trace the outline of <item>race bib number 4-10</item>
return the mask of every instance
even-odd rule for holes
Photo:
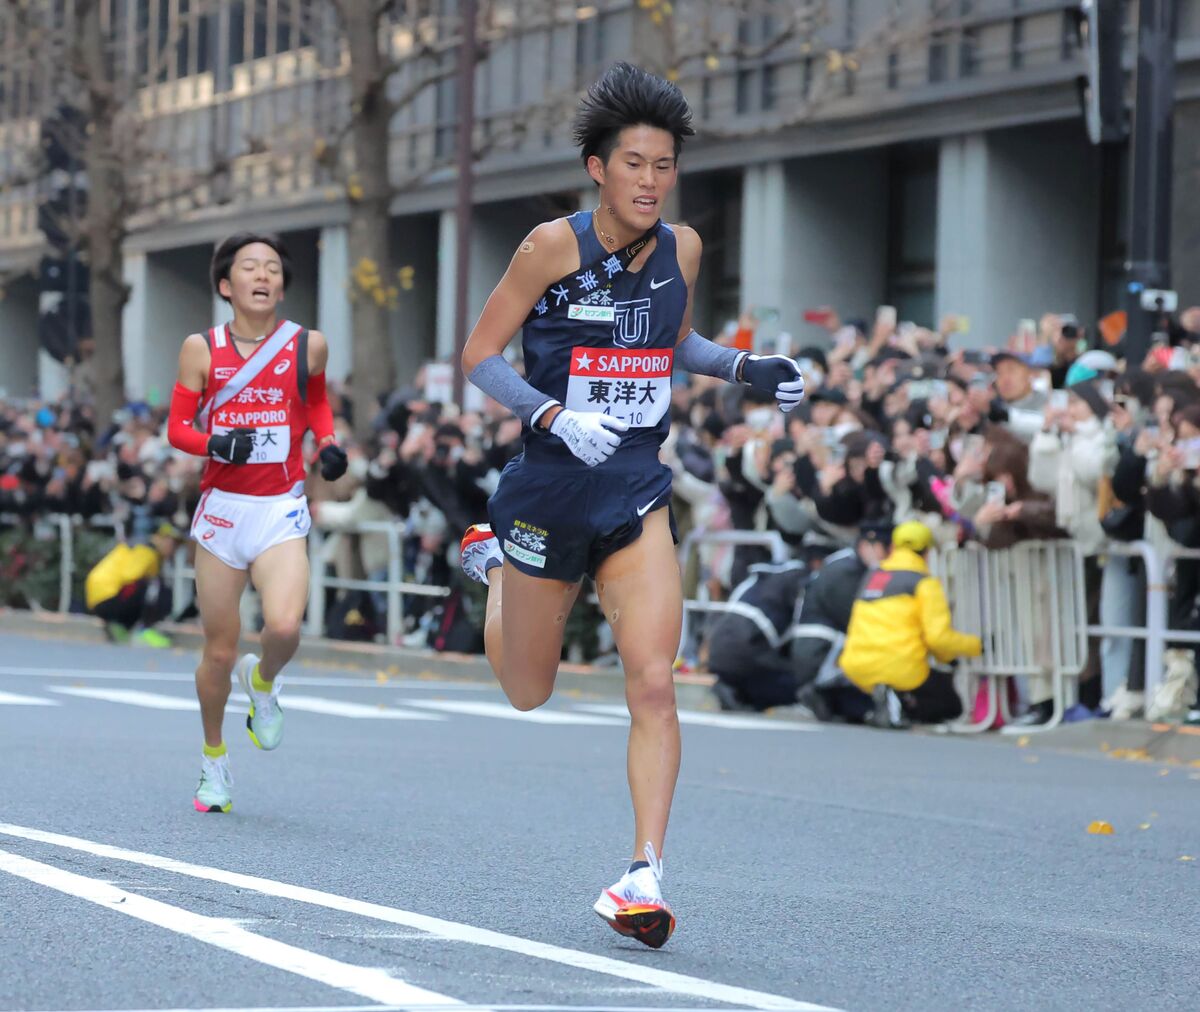
[[[257,426],[253,433],[254,442],[252,451],[247,463],[256,464],[286,463],[290,450],[290,427],[286,425]],[[213,425],[213,433],[225,433],[231,431],[233,427]]]
[[[665,416],[670,406],[673,349],[643,350],[575,347],[572,351],[565,408],[576,411],[605,413],[622,419],[634,428],[653,427]]]

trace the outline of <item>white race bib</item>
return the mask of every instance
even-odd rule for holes
[[[632,428],[647,428],[655,426],[666,414],[670,406],[673,349],[641,350],[615,348],[605,349],[577,347],[572,350],[565,407],[573,411],[603,413],[623,419]]]
[[[255,464],[286,463],[290,452],[290,427],[287,425],[257,426],[253,433],[254,443],[252,451],[247,463]],[[214,425],[213,433],[226,433],[232,431],[233,427]]]

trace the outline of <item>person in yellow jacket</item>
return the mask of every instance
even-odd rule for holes
[[[929,655],[944,664],[957,658],[979,656],[982,646],[979,637],[954,630],[945,593],[940,581],[930,575],[924,556],[933,543],[931,529],[916,520],[898,524],[892,535],[892,551],[882,564],[867,575],[853,607],[839,666],[851,683],[873,697],[872,723],[884,727],[905,726],[897,692],[911,692],[925,683],[930,674]]]
[[[159,577],[164,559],[169,558],[183,541],[183,534],[170,523],[162,523],[144,544],[119,543],[90,570],[85,580],[85,601],[88,612],[104,620],[110,638],[117,642],[128,642],[136,625],[143,627],[137,639],[144,644],[157,647],[171,646],[170,639],[152,627],[170,614],[171,594]]]

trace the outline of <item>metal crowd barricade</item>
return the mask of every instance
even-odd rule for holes
[[[982,657],[965,661],[965,671],[983,681],[989,705],[982,721],[958,723],[954,729],[973,733],[989,729],[998,714],[1009,717],[1003,679],[1019,676],[1045,678],[1051,682],[1053,709],[1050,721],[1037,730],[1045,730],[1058,725],[1077,694],[1076,680],[1087,662],[1087,631],[1083,557],[1076,545],[1068,541],[1025,542],[1008,549],[989,551],[973,543],[944,552],[942,561],[955,628],[981,636]]]
[[[359,522],[343,533],[384,533],[388,544],[388,574],[386,580],[352,579],[334,577],[325,573],[324,549],[325,533],[315,526],[309,532],[310,567],[312,574],[304,631],[307,635],[323,636],[325,620],[325,589],[356,590],[387,594],[387,635],[389,644],[397,644],[403,632],[403,597],[407,595],[445,597],[452,593],[449,587],[404,582],[403,576],[401,539],[405,528],[403,523],[388,521]]]
[[[1088,626],[1088,634],[1105,637],[1141,639],[1145,641],[1145,698],[1147,702],[1151,700],[1163,674],[1164,656],[1168,641],[1185,643],[1200,644],[1200,632],[1189,630],[1175,630],[1169,627],[1169,572],[1171,563],[1179,559],[1200,559],[1200,549],[1189,549],[1173,546],[1163,555],[1158,553],[1148,541],[1138,541],[1129,543],[1114,542],[1107,546],[1104,555],[1141,558],[1146,570],[1146,623],[1144,627],[1099,625]]]
[[[698,529],[690,532],[684,539],[678,550],[679,570],[686,571],[692,552],[704,545],[756,546],[770,549],[772,563],[785,562],[790,556],[787,544],[778,531],[734,531],[730,530],[712,531]],[[689,642],[691,631],[690,617],[693,612],[712,613],[728,610],[727,602],[709,600],[705,577],[703,573],[699,582],[699,598],[684,600],[680,642],[681,647]]]

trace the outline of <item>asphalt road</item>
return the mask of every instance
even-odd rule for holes
[[[666,855],[665,891],[680,919],[669,946],[654,952],[612,934],[589,909],[597,893],[622,871],[632,827],[624,779],[624,721],[611,702],[557,696],[541,716],[570,723],[535,723],[505,709],[494,687],[294,668],[283,692],[288,731],[277,753],[254,750],[235,714],[226,725],[235,779],[233,813],[201,816],[190,807],[201,746],[187,655],[3,636],[0,653],[0,1009],[414,1008],[454,1003],[483,1007],[958,1009],[1194,1009],[1200,961],[1196,919],[1200,889],[1200,772],[974,741],[753,719],[685,724],[684,763]],[[1113,836],[1085,832],[1096,818],[1113,824]]]

